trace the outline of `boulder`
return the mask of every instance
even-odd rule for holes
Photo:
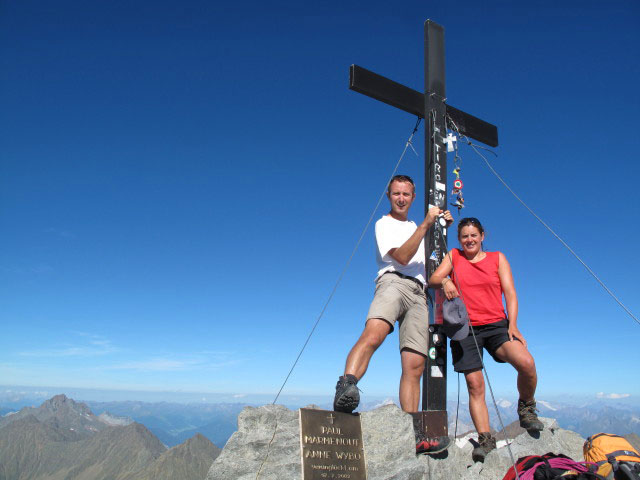
[[[544,430],[538,434],[532,435],[524,432],[509,441],[511,454],[500,434],[497,434],[498,448],[488,454],[483,463],[472,462],[471,455],[477,435],[468,435],[458,440],[444,454],[433,456],[420,456],[419,460],[425,467],[426,479],[437,480],[452,479],[469,480],[474,479],[501,480],[512,465],[512,455],[514,461],[523,456],[530,455],[541,455],[548,452],[561,453],[579,461],[583,460],[582,452],[583,438],[575,432],[560,429],[554,419],[540,418],[545,426]]]
[[[476,435],[468,435],[455,441],[447,451],[433,456],[416,456],[412,417],[393,405],[387,405],[360,414],[368,480],[429,480],[472,479],[501,480],[511,465],[511,456],[504,440],[498,435],[498,449],[488,454],[484,463],[474,463],[470,457]],[[292,411],[281,405],[270,405],[257,408],[246,407],[238,417],[238,431],[234,433],[210,468],[206,480],[260,480],[298,479],[302,477],[298,411]],[[582,460],[582,446],[584,439],[576,433],[559,428],[555,420],[541,417],[546,429],[535,436],[524,432],[509,441],[513,459],[530,454],[562,453],[576,460]]]
[[[281,405],[269,405],[257,408],[247,407],[238,415],[238,430],[231,437],[218,457],[213,463],[207,475],[206,480],[234,479],[239,480],[255,480],[258,473],[261,480],[272,480],[301,478],[301,465],[299,423],[299,411],[292,411]]]

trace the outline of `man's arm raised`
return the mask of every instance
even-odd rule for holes
[[[444,213],[444,217],[449,226],[454,221],[449,211],[444,212],[438,207],[431,207],[428,211],[422,223],[418,226],[416,230],[403,245],[397,248],[390,249],[388,253],[395,261],[403,265],[407,265],[416,253],[425,235],[435,222],[438,216]]]

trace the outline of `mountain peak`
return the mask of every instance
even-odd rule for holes
[[[86,404],[75,401],[61,394],[53,397],[43,402],[38,408],[30,407],[25,407],[18,412],[7,417],[0,417],[0,428],[26,417],[32,415],[40,422],[46,423],[51,427],[57,429],[66,436],[71,432],[75,435],[85,437],[93,434],[109,426],[94,415]]]
[[[43,403],[39,408],[40,410],[47,411],[52,413],[69,411],[77,413],[81,415],[93,415],[87,404],[76,402],[63,394],[58,394]]]
[[[151,465],[145,471],[138,473],[137,480],[171,480],[177,478],[204,478],[213,462],[220,455],[221,450],[205,437],[198,433],[181,444],[170,449],[165,452]]]
[[[195,435],[184,442],[186,444],[204,444],[208,445],[213,443],[212,442],[200,433],[196,433]]]

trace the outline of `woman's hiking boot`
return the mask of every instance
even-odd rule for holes
[[[496,448],[496,439],[492,436],[490,432],[484,433],[479,433],[478,440],[478,446],[473,449],[472,454],[472,460],[475,462],[484,462],[485,458],[488,453]]]
[[[356,385],[358,380],[354,375],[348,374],[347,375],[339,377],[336,387],[336,393],[334,399],[334,406],[333,404],[334,411],[348,413],[352,413],[354,409],[358,406],[360,398],[358,389]]]
[[[528,431],[542,431],[544,427],[543,423],[538,419],[535,399],[528,401],[519,400],[517,410],[520,426]]]

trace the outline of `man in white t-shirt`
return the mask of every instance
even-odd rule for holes
[[[356,384],[363,376],[374,352],[394,329],[394,325],[398,321],[402,372],[399,393],[402,410],[413,413],[419,409],[420,382],[428,349],[428,310],[425,291],[426,282],[424,236],[442,213],[449,226],[453,221],[452,214],[437,207],[431,207],[419,226],[408,219],[408,211],[416,196],[414,184],[410,176],[396,175],[389,184],[387,195],[390,201],[391,211],[376,222],[375,230],[377,250],[378,273],[374,298],[371,304],[363,333],[348,355],[343,376],[338,381],[334,403],[334,411],[351,412],[359,405],[359,393]]]

